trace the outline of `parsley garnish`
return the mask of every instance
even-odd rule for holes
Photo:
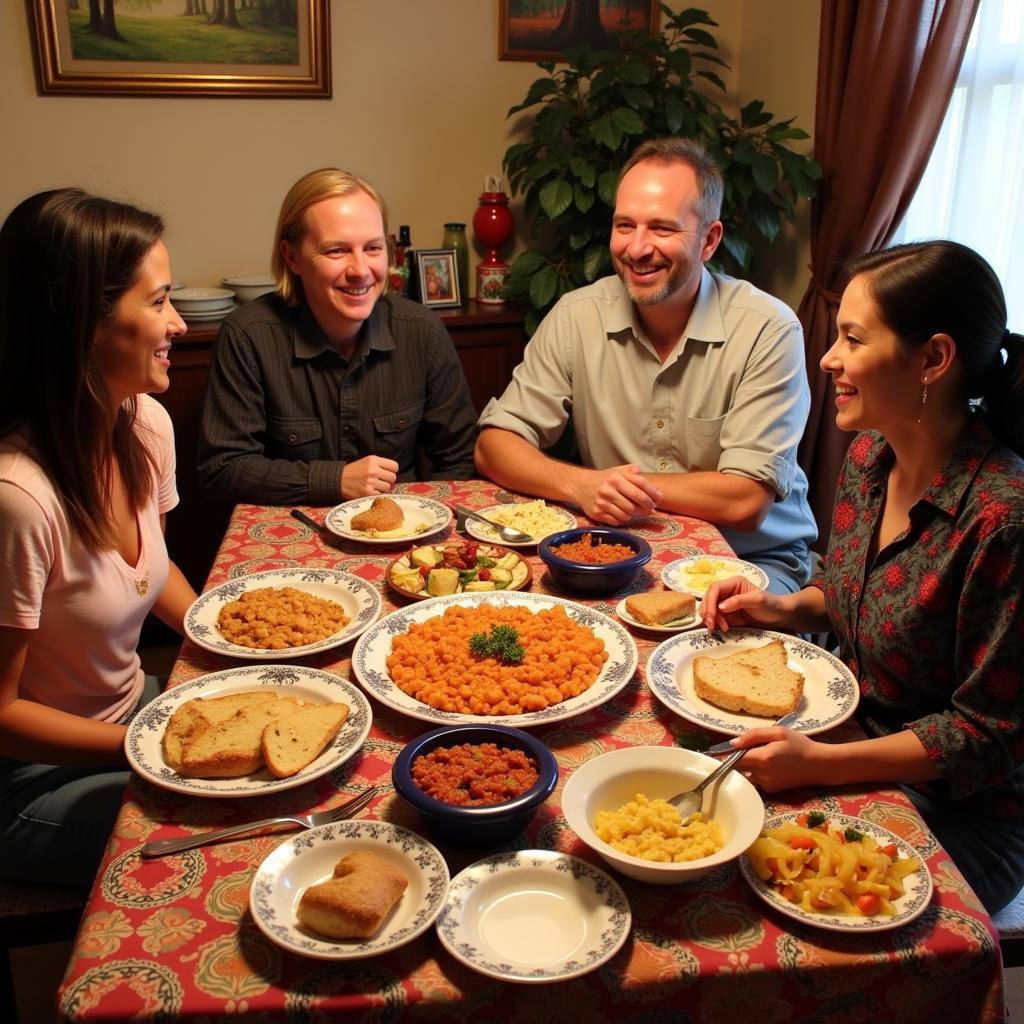
[[[469,646],[472,653],[482,657],[493,657],[497,660],[509,663],[520,663],[524,656],[524,649],[518,642],[518,634],[516,628],[509,626],[493,626],[489,635],[481,632],[472,634],[469,639]]]
[[[856,842],[861,840],[864,838],[864,834],[853,828],[849,827],[844,830],[844,836],[848,842]]]
[[[824,824],[826,820],[825,814],[820,811],[810,811],[808,814],[807,823],[807,827],[812,829],[817,828]]]

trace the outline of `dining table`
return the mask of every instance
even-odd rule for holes
[[[545,984],[515,983],[474,970],[450,954],[433,927],[392,951],[366,959],[322,960],[287,950],[266,936],[250,912],[250,887],[261,862],[296,833],[252,835],[154,859],[139,855],[144,843],[280,814],[302,814],[332,806],[374,784],[379,791],[358,820],[386,822],[426,835],[415,811],[394,792],[391,767],[405,744],[434,726],[368,696],[373,722],[360,748],[338,768],[292,789],[229,799],[177,792],[133,773],[87,904],[57,999],[62,1019],[75,1022],[354,1021],[442,1020],[461,1021],[620,1021],[721,1023],[734,1020],[851,1022],[1000,1021],[1006,1016],[998,935],[977,897],[899,787],[817,787],[764,796],[767,815],[812,807],[877,823],[912,846],[933,878],[934,892],[924,912],[898,929],[865,933],[829,931],[779,913],[756,895],[733,860],[694,880],[668,886],[648,884],[615,873],[572,832],[561,810],[562,789],[574,769],[602,753],[629,746],[681,746],[701,751],[724,737],[681,716],[656,698],[646,680],[646,663],[665,636],[629,627],[639,655],[637,671],[611,698],[572,717],[530,728],[557,757],[560,782],[524,832],[495,850],[436,842],[452,877],[479,859],[504,851],[549,850],[571,855],[613,874],[628,899],[632,928],[620,949],[591,970]],[[205,590],[263,571],[300,567],[343,570],[380,591],[382,616],[410,605],[387,584],[386,567],[411,544],[369,545],[327,534],[298,521],[287,507],[239,504],[234,509]],[[733,555],[718,528],[696,518],[659,512],[631,520],[627,529],[649,542],[653,555],[625,592],[585,599],[560,590],[534,549],[518,549],[533,570],[528,591],[571,599],[611,617],[624,595],[662,587],[661,569],[691,554]],[[511,496],[488,481],[470,480],[400,484],[395,492],[479,511]],[[168,682],[170,688],[243,663],[185,640]],[[355,683],[352,642],[304,657],[303,663]],[[819,738],[838,742],[864,735],[852,716]],[[431,542],[459,536],[455,517]],[[319,524],[326,509],[302,507]]]

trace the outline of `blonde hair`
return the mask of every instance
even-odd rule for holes
[[[282,251],[282,241],[287,241],[295,247],[306,232],[305,213],[311,206],[325,199],[344,196],[361,191],[372,199],[380,211],[386,239],[388,235],[388,219],[385,201],[369,182],[346,171],[335,168],[323,168],[307,173],[291,186],[282,203],[275,232],[271,261],[272,270],[277,286],[277,294],[289,305],[296,306],[301,299],[301,284],[287,266]]]

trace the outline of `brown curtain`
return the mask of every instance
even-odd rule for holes
[[[809,476],[811,503],[820,530],[819,546],[823,551],[830,531],[836,479],[851,435],[837,431],[831,381],[819,368],[819,360],[835,340],[835,319],[844,282],[843,265],[849,258],[884,246],[899,223],[921,179],[941,124],[961,65],[979,0],[822,0],[814,154],[824,170],[820,189],[812,209],[811,282],[797,312],[803,326],[812,402],[810,416],[800,450],[800,462]]]

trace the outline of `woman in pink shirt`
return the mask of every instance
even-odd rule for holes
[[[171,343],[186,327],[170,303],[171,274],[159,216],[70,188],[35,194],[13,209],[0,229],[0,878],[88,883],[94,875],[128,776],[123,744],[128,719],[159,687],[143,675],[136,649],[143,621],[150,611],[179,632],[194,592],[168,556],[163,538],[164,515],[177,504],[172,426],[164,409],[147,395],[167,389]]]

